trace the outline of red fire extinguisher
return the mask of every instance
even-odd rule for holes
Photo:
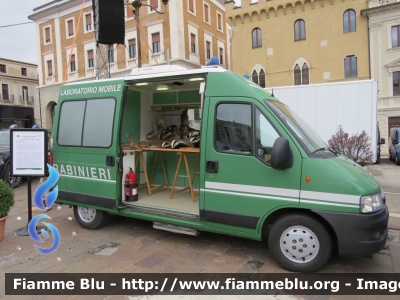
[[[138,187],[137,181],[137,177],[136,173],[133,172],[132,168],[129,168],[129,172],[126,175],[125,185],[125,189],[126,201],[137,201],[138,199],[137,187]]]

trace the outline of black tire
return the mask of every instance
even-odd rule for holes
[[[107,221],[109,216],[107,212],[95,209],[85,207],[81,206],[74,206],[73,211],[74,209],[74,214],[75,218],[81,227],[92,230],[99,228],[105,225]]]
[[[396,154],[395,158],[396,157],[395,161],[396,165],[400,165],[400,153],[396,153]]]
[[[389,151],[389,160],[392,161],[393,161],[390,149]]]
[[[377,157],[377,159],[375,163],[376,164],[380,164],[380,157]]]
[[[280,266],[287,270],[297,272],[313,272],[321,268],[326,264],[330,257],[332,249],[332,244],[330,236],[324,225],[314,218],[305,214],[299,213],[292,213],[279,218],[271,227],[268,237],[268,245],[272,255]],[[282,239],[282,248],[281,246]]]
[[[14,189],[18,187],[19,187],[22,182],[22,177],[10,177],[10,165],[9,163],[4,171],[4,181],[8,184]]]

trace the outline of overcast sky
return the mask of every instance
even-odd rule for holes
[[[33,9],[51,1],[52,0],[0,0],[2,14],[0,20],[0,57],[3,58],[36,64],[38,64],[36,42],[36,35],[34,23],[12,26],[8,26],[15,24],[29,22],[28,16],[33,14]],[[237,4],[241,2],[241,0],[236,0]],[[174,2],[179,0],[170,0]]]
[[[0,19],[0,57],[8,59],[16,60],[36,64],[38,63],[36,51],[36,36],[34,23],[27,24],[7,27],[2,27],[5,26],[21,23],[30,22],[28,18],[29,15],[33,14],[33,9],[46,3],[51,2],[51,0],[0,0],[2,15]]]

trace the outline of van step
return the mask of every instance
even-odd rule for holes
[[[187,227],[170,224],[161,222],[153,222],[153,228],[167,231],[171,232],[184,234],[194,236],[196,236],[201,232],[196,229]]]

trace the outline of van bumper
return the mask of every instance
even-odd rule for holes
[[[338,245],[339,256],[369,256],[380,251],[384,246],[386,242],[388,233],[388,226],[389,212],[387,206],[385,205],[384,209],[376,213],[370,214],[360,214],[344,213],[321,211],[313,211],[317,214],[324,218],[328,222],[329,222],[336,234]]]

